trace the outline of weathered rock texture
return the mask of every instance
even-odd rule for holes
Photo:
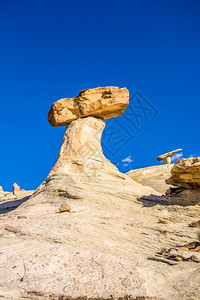
[[[171,188],[166,191],[166,201],[173,203],[179,203],[183,205],[194,205],[200,203],[200,157],[194,157],[196,158],[179,159],[174,165],[171,171],[171,177],[165,181],[167,183],[176,186],[176,188]]]
[[[0,187],[0,191],[3,191],[3,189],[1,185]]]
[[[156,165],[158,166],[154,166],[133,170],[132,170],[127,173],[126,174],[132,178],[135,181],[145,186],[148,186],[152,188],[156,191],[164,195],[166,191],[169,187],[169,185],[165,182],[170,176],[173,165]]]
[[[169,184],[182,187],[193,189],[200,189],[200,157],[192,157],[185,159],[181,159],[176,162],[175,163],[171,171],[171,175],[172,175],[166,182]]]
[[[121,88],[115,87],[109,86],[111,87],[100,87],[91,89],[87,89],[80,92],[79,95],[73,98],[64,98],[57,101],[53,104],[48,114],[48,119],[49,123],[53,126],[63,126],[68,124],[72,121],[78,119],[76,118],[91,116],[99,117],[105,119],[107,119],[122,115],[128,105],[129,101],[129,91],[125,88]]]

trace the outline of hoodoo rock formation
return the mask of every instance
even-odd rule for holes
[[[196,228],[187,225],[199,219],[200,206],[189,206],[185,209],[180,206],[165,205],[142,199],[143,195],[161,198],[156,181],[161,177],[163,183],[166,175],[160,176],[162,172],[167,173],[171,166],[162,166],[155,168],[157,175],[153,177],[150,185],[156,189],[150,187],[144,179],[145,175],[151,177],[155,169],[146,170],[142,179],[142,184],[121,173],[103,154],[101,147],[101,135],[105,125],[104,119],[121,115],[128,104],[128,90],[115,87],[105,87],[82,91],[76,98],[60,100],[54,104],[49,113],[49,121],[54,126],[67,125],[62,145],[56,163],[45,180],[30,198],[26,197],[13,199],[13,192],[11,201],[1,197],[0,202],[0,234],[1,238],[0,269],[0,299],[30,299],[34,300],[53,299],[113,299],[192,300],[199,300],[200,288],[199,256],[194,259],[199,253],[187,251],[187,261],[172,261],[173,257],[163,258],[159,253],[178,245],[185,245],[195,240],[197,235]],[[153,260],[147,260],[157,253]]]
[[[172,156],[176,153],[183,150],[184,149],[178,149],[174,150],[170,152],[163,154],[158,157],[157,158],[158,161],[163,161],[163,165],[170,164],[171,164],[171,156]]]
[[[129,98],[129,94],[126,88],[119,89],[118,87],[104,87],[100,88],[88,89],[80,92],[78,96],[70,99],[66,98],[55,102],[50,110],[48,117],[50,124],[57,126],[67,124],[62,146],[59,153],[57,162],[52,169],[47,178],[34,193],[33,197],[40,194],[40,196],[45,195],[61,197],[67,196],[72,199],[88,197],[91,189],[94,193],[112,193],[116,194],[116,183],[118,187],[117,192],[123,196],[125,192],[130,194],[130,190],[135,186],[134,190],[138,195],[145,193],[141,185],[134,182],[126,175],[121,173],[103,154],[101,146],[101,138],[105,123],[104,119],[119,116],[124,112],[128,104]],[[152,189],[147,187],[145,192],[156,192]],[[73,111],[71,105],[72,101],[75,106],[80,103]],[[73,118],[70,112],[73,112]]]

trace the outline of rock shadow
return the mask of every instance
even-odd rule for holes
[[[160,195],[156,195],[152,194],[147,196],[145,195],[141,196],[143,197],[138,198],[138,201],[142,202],[144,207],[151,207],[157,205],[161,205],[165,206],[170,205],[167,201],[165,196]]]
[[[0,204],[0,215],[3,214],[9,213],[10,212],[14,210],[19,207],[22,203],[26,202],[31,196],[27,196],[22,198],[17,200],[17,199],[12,201],[8,201],[1,203]]]
[[[191,200],[191,198],[181,193],[177,195],[169,194],[171,195],[156,195],[152,194],[147,196],[145,195],[141,196],[143,197],[138,198],[138,201],[142,202],[144,207],[151,207],[157,205],[161,205],[165,206],[174,205],[185,207],[186,206],[190,206],[199,205],[200,199],[195,199]]]

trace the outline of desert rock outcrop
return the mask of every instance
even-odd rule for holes
[[[171,171],[171,176],[166,182],[173,185],[187,188],[196,189],[200,189],[200,157],[193,157],[185,159],[181,159],[176,162],[175,163]]]
[[[13,186],[13,193],[21,191],[20,190],[20,186],[16,183],[14,183]]]
[[[111,87],[100,87],[91,89],[87,89],[80,92],[76,97],[72,98],[64,98],[57,101],[53,104],[48,114],[48,119],[49,123],[53,126],[63,126],[68,124],[72,121],[78,119],[76,118],[91,116],[99,117],[105,119],[107,119],[122,115],[128,105],[129,101],[129,91],[125,88],[121,88],[115,87],[109,86]]]
[[[167,200],[183,203],[181,204],[186,205],[194,205],[200,203],[200,157],[193,157],[185,159],[181,159],[174,163],[174,165],[171,171],[171,177],[165,181],[167,183],[176,186],[175,188],[171,188],[166,191],[166,196]]]

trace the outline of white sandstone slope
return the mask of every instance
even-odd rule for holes
[[[151,256],[162,249],[184,244],[196,239],[197,232],[196,228],[188,227],[189,223],[198,219],[200,210],[198,206],[189,206],[185,208],[173,205],[166,206],[161,204],[152,203],[149,206],[139,201],[134,197],[122,196],[116,192],[116,197],[113,191],[109,194],[103,192],[98,195],[92,192],[92,186],[89,186],[87,197],[75,199],[64,197],[51,198],[39,195],[32,199],[28,200],[16,209],[7,213],[3,211],[0,220],[1,248],[0,261],[0,295],[8,299],[20,299],[24,298],[29,299],[43,299],[45,295],[54,299],[86,297],[92,299],[96,298],[109,299],[112,294],[113,299],[123,298],[128,295],[133,299],[140,297],[158,299],[198,299],[200,291],[199,281],[200,279],[199,264],[194,262],[180,262],[175,266],[147,260],[147,257]],[[63,202],[71,206],[71,212],[60,213],[59,208]],[[167,224],[158,223],[160,218],[167,218]],[[136,189],[133,183],[133,190],[136,194]]]
[[[135,181],[143,185],[144,186],[148,186],[152,188],[158,192],[164,195],[169,186],[165,181],[169,178],[171,174],[171,170],[173,166],[173,164],[168,164],[164,165],[160,165],[143,168],[132,170],[126,173],[129,176]]]

